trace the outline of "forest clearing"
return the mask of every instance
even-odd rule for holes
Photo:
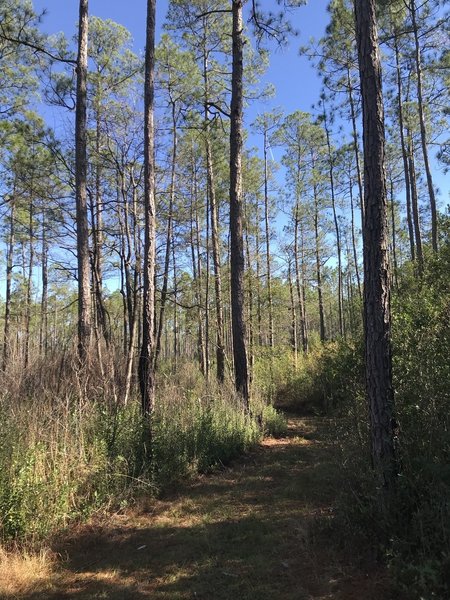
[[[448,600],[450,593],[450,225],[449,200],[450,12],[446,0],[142,0],[127,4],[105,0],[0,0],[0,599],[120,598],[266,600]]]

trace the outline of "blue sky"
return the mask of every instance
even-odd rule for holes
[[[263,81],[275,85],[276,95],[265,103],[251,106],[246,109],[246,123],[251,124],[258,112],[269,110],[274,107],[280,107],[287,113],[297,110],[309,111],[319,97],[321,85],[313,67],[306,58],[299,56],[299,47],[306,44],[311,37],[320,38],[324,33],[329,18],[327,11],[328,0],[309,0],[308,4],[291,11],[290,18],[293,28],[300,33],[297,37],[292,36],[289,45],[282,49],[276,48],[274,43],[270,49],[270,65]],[[135,53],[141,53],[144,48],[145,34],[146,0],[89,0],[89,13],[104,19],[109,18],[125,26],[133,35]],[[63,31],[68,38],[76,34],[79,4],[78,0],[34,0],[33,4],[37,12],[46,11],[41,27],[46,32],[51,34]],[[449,187],[448,180],[435,160],[432,159],[434,183],[441,188],[440,203],[441,208],[449,202]],[[157,34],[159,38],[166,13],[168,4],[168,0],[157,0]],[[44,114],[51,125],[57,126],[57,120],[51,109],[42,107]],[[260,140],[251,134],[248,143],[252,146],[260,145]],[[276,228],[281,230],[283,218],[280,214]],[[269,6],[269,0],[263,0],[263,5]],[[402,190],[398,199],[404,201]],[[275,158],[279,159],[278,149],[275,153]],[[282,179],[282,169],[277,177]],[[0,285],[4,278],[1,272]],[[342,137],[342,133],[336,135]]]
[[[292,36],[289,45],[282,49],[277,49],[274,43],[270,49],[270,66],[264,78],[264,82],[274,84],[276,91],[276,96],[263,105],[255,103],[246,110],[246,122],[250,124],[259,112],[269,110],[273,107],[281,107],[287,112],[298,110],[308,111],[317,99],[320,91],[320,82],[312,67],[306,59],[299,56],[299,47],[307,42],[310,37],[320,37],[324,32],[328,19],[326,8],[329,0],[310,0],[309,4],[291,11],[290,20],[294,29],[299,32],[299,36]],[[146,0],[141,0],[89,0],[89,14],[105,19],[111,19],[126,27],[131,33],[134,40],[134,49],[137,54],[143,52],[145,43]],[[32,0],[37,13],[45,12],[40,26],[43,31],[49,34],[54,34],[62,31],[69,38],[75,35],[77,29],[79,0]],[[41,105],[39,109],[50,125],[58,129],[61,125],[61,110]],[[159,39],[168,7],[168,0],[157,0],[157,39]],[[2,268],[0,274],[0,297],[4,295],[4,273]],[[249,145],[256,146],[261,141],[250,134]],[[264,0],[266,6],[270,6],[269,0]],[[67,115],[63,115],[63,119],[67,119]]]
[[[290,19],[294,29],[300,32],[298,37],[292,37],[288,47],[281,49],[271,48],[271,64],[264,79],[274,85],[277,93],[275,98],[270,101],[270,105],[283,107],[288,113],[299,109],[308,111],[317,99],[320,88],[320,83],[312,67],[306,59],[299,56],[299,46],[306,43],[311,36],[320,37],[324,32],[328,19],[326,8],[329,0],[311,0],[308,4],[291,11]],[[146,4],[145,0],[130,0],[126,2],[115,0],[89,0],[89,13],[104,19],[111,19],[125,26],[132,34],[134,41],[135,52],[143,51],[145,40],[145,20]],[[44,19],[41,27],[48,33],[64,32],[68,37],[75,33],[77,24],[78,0],[34,0],[34,5],[37,11],[48,10]],[[166,13],[168,4],[167,0],[157,0],[157,27],[159,35]]]
[[[311,37],[320,38],[324,33],[328,20],[327,6],[329,0],[309,0],[307,4],[291,11],[290,20],[295,30],[299,32],[298,37],[292,37],[287,48],[279,49],[273,44],[270,53],[270,66],[264,78],[265,82],[273,84],[276,90],[276,96],[263,105],[259,103],[257,109],[261,112],[276,107],[281,107],[288,113],[297,110],[309,111],[320,95],[320,82],[313,67],[306,58],[299,56],[299,47],[307,42]],[[102,18],[109,18],[125,26],[132,34],[134,41],[134,48],[137,53],[142,52],[144,48],[145,32],[146,0],[89,0],[89,13]],[[78,0],[34,0],[34,5],[37,11],[47,10],[42,26],[48,34],[63,31],[70,37],[76,32],[78,12]],[[441,205],[449,202],[449,191],[448,178],[443,172],[441,166],[432,158],[435,184],[441,189]],[[168,0],[157,0],[157,27],[159,36],[166,15]],[[249,125],[256,116],[256,105],[246,108],[246,121]],[[250,135],[249,145],[257,145],[257,140]],[[263,0],[262,4],[269,7],[275,3]],[[431,154],[436,154],[433,148]]]

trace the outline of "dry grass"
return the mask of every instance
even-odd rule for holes
[[[35,553],[24,551],[6,551],[0,547],[0,598],[26,597],[34,593],[39,592],[45,593],[45,591],[49,589],[51,577],[55,566],[55,557],[50,551],[45,549]]]
[[[330,459],[331,451],[323,437],[319,421],[292,419],[288,437],[264,442],[258,449],[236,462],[233,467],[216,474],[197,478],[160,500],[143,501],[138,508],[78,526],[71,536],[54,545],[53,551],[66,558],[58,564],[43,559],[35,568],[25,568],[26,558],[18,559],[25,573],[33,573],[33,578],[27,583],[20,567],[8,580],[8,586],[0,596],[6,600],[16,598],[32,600],[88,600],[99,598],[114,600],[236,600],[387,600],[393,597],[386,575],[373,567],[355,566],[355,559],[337,551],[317,526],[317,520],[329,516],[339,483]]]

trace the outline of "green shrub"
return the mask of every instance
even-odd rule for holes
[[[450,281],[450,246],[444,243],[438,256],[429,255],[421,279],[409,265],[401,274],[400,288],[393,295],[393,374],[397,416],[400,427],[398,453],[401,469],[393,510],[388,523],[378,511],[376,486],[369,469],[369,448],[366,407],[359,389],[350,391],[355,399],[352,405],[348,403],[348,418],[342,421],[338,429],[342,449],[341,466],[347,486],[343,491],[339,512],[345,532],[342,537],[359,539],[362,546],[370,547],[386,561],[400,590],[413,600],[449,597],[450,583],[450,364],[448,356],[450,345]]]
[[[290,411],[305,414],[329,414],[348,409],[348,403],[354,393],[362,393],[363,387],[363,366],[360,345],[352,342],[338,341],[340,342],[330,342],[323,346],[317,347],[306,355],[299,355],[297,370],[292,369],[284,380],[278,382],[274,402],[275,406]]]
[[[287,421],[285,416],[274,408],[272,405],[267,405],[263,407],[262,414],[262,427],[265,435],[276,437],[282,437],[286,435],[287,431]]]
[[[122,506],[143,490],[151,493],[196,472],[205,472],[229,462],[257,442],[262,434],[257,420],[245,413],[234,394],[200,386],[199,381],[189,375],[190,387],[183,385],[189,381],[183,379],[175,385],[163,380],[160,386],[152,427],[153,440],[150,466],[143,450],[144,428],[137,399],[127,407],[110,403],[103,397],[82,403],[75,399],[43,402],[25,401],[13,407],[10,402],[0,402],[0,538],[4,540],[19,539],[39,539],[74,519],[84,518],[93,511],[113,505]],[[276,415],[266,408],[264,421],[276,423]]]
[[[226,398],[219,395],[214,398],[185,398],[178,402],[159,405],[155,415],[153,458],[155,478],[159,485],[164,485],[194,472],[206,472],[219,465],[228,463],[259,440],[260,434],[256,422],[243,412],[237,400],[232,397]]]

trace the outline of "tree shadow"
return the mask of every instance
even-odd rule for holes
[[[170,500],[165,499],[147,511],[145,505],[138,511],[81,527],[70,539],[55,545],[53,549],[63,558],[60,570],[56,573],[48,591],[21,597],[38,600],[107,598],[113,600],[151,598],[155,600],[294,600],[327,598],[388,600],[389,596],[372,585],[372,590],[359,582],[357,587],[358,595],[354,595],[345,580],[350,572],[346,566],[338,564],[314,526],[318,514],[326,513],[336,494],[336,471],[330,468],[330,449],[317,438],[313,420],[306,428],[298,419],[285,439],[267,441],[265,446],[237,461],[232,467],[182,486]]]

